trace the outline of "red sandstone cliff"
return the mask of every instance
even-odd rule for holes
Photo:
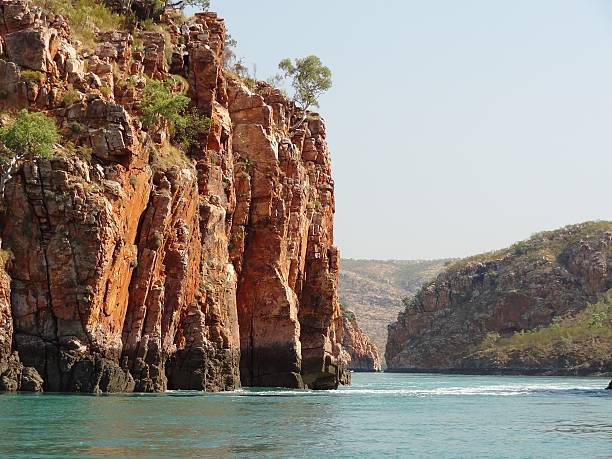
[[[333,244],[333,185],[324,123],[317,114],[309,114],[301,125],[302,113],[279,92],[262,83],[254,93],[225,73],[221,60],[225,38],[224,21],[206,12],[179,26],[166,19],[173,49],[158,32],[143,33],[144,51],[132,51],[133,36],[123,31],[100,34],[94,55],[80,52],[63,17],[45,14],[24,0],[0,0],[0,110],[27,107],[54,117],[64,136],[51,160],[26,161],[6,186],[1,224],[2,248],[13,254],[0,288],[0,369],[5,389],[32,388],[39,372],[45,390],[83,392],[182,389],[224,390],[246,385],[329,388],[348,382],[342,348],[342,319],[337,296],[338,253]],[[206,137],[185,153],[166,143],[167,131],[149,136],[138,122],[138,103],[147,78],[165,79],[171,72],[187,79],[193,107],[214,121]],[[25,80],[20,73],[27,69],[40,71],[40,81]],[[92,160],[78,155],[78,146],[91,147]],[[62,97],[70,87],[78,93],[77,101]]]
[[[354,371],[365,371],[374,372],[381,371],[382,367],[381,359],[377,348],[359,326],[354,315],[350,311],[343,316],[344,331],[343,336],[343,347],[350,357],[348,368]]]

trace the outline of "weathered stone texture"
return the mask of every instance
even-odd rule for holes
[[[551,324],[553,318],[580,311],[612,287],[612,224],[594,222],[571,226],[557,231],[541,233],[510,248],[451,266],[419,291],[405,311],[399,314],[397,322],[390,325],[386,353],[388,369],[394,371],[448,371],[538,373],[563,374],[571,371],[571,362],[510,362],[506,365],[478,359],[473,348],[490,332],[496,332],[505,337],[522,330],[529,330]],[[596,363],[592,369],[585,368],[584,372],[612,372],[612,368],[599,368]]]
[[[333,245],[333,184],[323,122],[313,113],[295,127],[302,115],[287,99],[263,85],[264,96],[253,93],[236,81],[227,81],[221,60],[225,33],[224,22],[212,13],[199,14],[181,28],[171,23],[173,71],[189,80],[193,108],[214,121],[206,137],[184,154],[167,144],[167,128],[144,133],[136,115],[146,76],[161,79],[168,77],[164,48],[170,45],[160,33],[144,34],[145,52],[131,52],[132,36],[121,31],[99,34],[95,54],[82,57],[69,40],[70,32],[57,17],[50,24],[32,12],[26,0],[0,0],[0,36],[7,45],[0,53],[0,82],[7,82],[3,107],[40,110],[55,118],[64,138],[52,160],[26,160],[7,184],[0,225],[3,246],[14,254],[0,297],[0,374],[6,374],[6,388],[28,390],[44,385],[44,390],[93,392],[132,391],[154,392],[169,389],[230,390],[244,384],[329,388],[348,382],[341,345],[342,325],[337,296],[338,254]],[[26,68],[41,72],[40,81],[24,81],[19,74]],[[67,101],[62,95],[70,88],[74,95]],[[31,39],[36,46],[22,49]]]
[[[348,369],[354,371],[378,372],[382,369],[381,359],[377,348],[359,326],[356,317],[343,317],[343,347],[350,357],[348,365]]]

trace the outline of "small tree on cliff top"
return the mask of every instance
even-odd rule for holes
[[[294,63],[288,58],[282,60],[279,64],[279,69],[283,71],[285,77],[292,77],[292,83],[291,84],[294,89],[294,100],[305,110],[312,106],[318,107],[318,97],[326,91],[330,89],[332,85],[332,74],[330,69],[322,64],[321,60],[317,56],[312,55],[302,58],[296,58]]]
[[[207,11],[210,6],[210,0],[166,0],[165,3],[166,8],[181,9],[181,10],[187,7],[194,7],[199,9],[202,11]]]
[[[120,10],[129,11],[131,7],[136,14],[137,17],[141,19],[152,19],[156,21],[160,18],[166,9],[178,10],[184,10],[185,8],[192,7],[199,11],[207,11],[210,6],[210,0],[144,0],[136,3],[131,0],[122,0],[122,4]]]
[[[22,159],[44,158],[49,159],[53,154],[53,148],[60,138],[54,120],[43,114],[22,109],[17,115],[7,126],[0,128],[0,139],[2,158],[8,161],[9,165],[0,180],[0,195],[4,195],[4,188],[18,162]]]

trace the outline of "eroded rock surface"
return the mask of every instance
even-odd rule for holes
[[[172,53],[163,51],[170,44],[156,33],[143,34],[144,51],[132,51],[133,36],[123,31],[100,33],[94,55],[82,55],[62,18],[43,15],[24,0],[0,0],[0,81],[3,89],[0,110],[27,108],[53,115],[64,136],[52,159],[26,160],[6,185],[1,223],[2,249],[13,255],[0,284],[0,373],[6,390],[35,390],[97,392],[130,391],[158,392],[168,389],[231,390],[241,384],[331,389],[349,381],[342,344],[342,320],[337,296],[338,253],[333,244],[333,182],[323,120],[316,114],[302,112],[278,92],[263,83],[254,92],[228,76],[222,65],[225,24],[213,13],[198,14],[180,27],[165,19],[172,40]],[[145,77],[165,79],[171,71],[187,80],[193,109],[214,121],[206,136],[184,153],[168,143],[169,133],[164,127],[146,133],[137,118]]]
[[[343,318],[343,325],[344,329],[343,338],[343,347],[350,357],[348,368],[353,371],[361,371],[374,372],[381,371],[382,367],[381,359],[378,350],[369,338],[359,326],[354,314],[345,314]]]
[[[397,322],[390,325],[386,354],[388,369],[392,371],[432,371],[535,373],[558,374],[612,372],[611,362],[592,362],[591,368],[583,363],[581,369],[574,369],[571,356],[566,355],[554,362],[543,356],[539,361],[517,359],[502,363],[481,358],[474,349],[491,331],[507,337],[516,332],[550,325],[554,318],[578,312],[597,300],[612,287],[612,222],[590,222],[536,235],[507,249],[462,260],[453,264],[420,290],[404,312],[400,313]]]

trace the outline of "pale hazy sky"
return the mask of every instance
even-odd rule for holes
[[[257,77],[263,80],[274,73],[281,58],[317,54],[333,71],[333,88],[321,98],[321,112],[326,120],[336,186],[336,241],[343,257],[387,259],[457,257],[500,248],[538,231],[592,219],[612,219],[612,0],[482,0],[474,1],[438,0],[404,1],[314,0],[299,2],[283,0],[213,0],[211,9],[223,16],[232,35],[238,42],[237,55],[257,65]]]

